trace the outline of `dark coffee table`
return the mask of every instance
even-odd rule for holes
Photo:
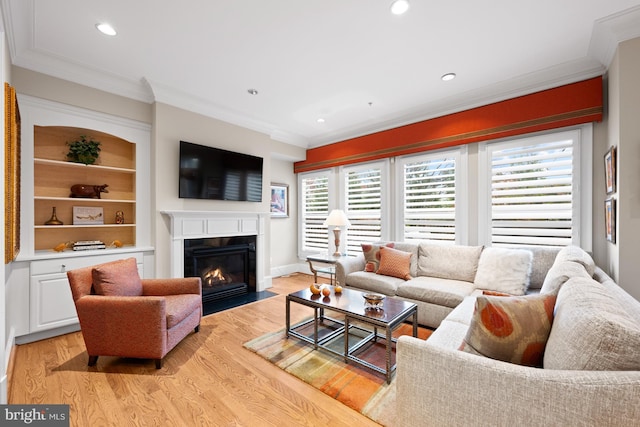
[[[344,358],[345,362],[354,362],[385,375],[388,384],[391,380],[391,375],[395,372],[396,364],[391,361],[392,346],[397,340],[392,337],[392,331],[412,316],[413,336],[417,337],[417,304],[387,297],[384,300],[382,309],[366,309],[362,291],[343,288],[341,294],[334,294],[334,287],[330,286],[331,294],[327,297],[312,294],[309,288],[286,295],[286,338],[291,336],[312,344],[316,350],[321,349],[338,355]],[[382,368],[356,356],[360,350],[380,339],[385,340],[386,358],[386,367]],[[314,309],[314,317],[293,326],[290,322],[290,307],[291,301]],[[325,310],[344,314],[344,320],[339,320],[325,315]],[[312,333],[302,333],[305,329],[309,330],[313,323]],[[377,332],[380,328],[385,334]]]

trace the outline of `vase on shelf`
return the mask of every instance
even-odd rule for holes
[[[45,225],[63,225],[63,222],[58,219],[56,215],[56,207],[53,207],[52,210],[52,214],[51,218],[47,221],[46,220]]]

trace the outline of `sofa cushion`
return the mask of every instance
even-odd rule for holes
[[[388,243],[380,245],[379,244],[363,243],[361,245],[362,250],[365,260],[365,271],[376,273],[379,266],[380,258],[380,247],[383,246],[394,248],[394,243]]]
[[[557,294],[563,284],[573,277],[581,277],[589,280],[591,277],[582,264],[571,261],[562,261],[553,265],[547,274],[539,293]]]
[[[542,286],[547,273],[553,265],[559,250],[558,248],[535,247],[527,249],[532,252],[532,268],[529,285],[528,289],[540,289]]]
[[[556,295],[536,295],[504,297],[498,296],[480,296],[476,298],[475,310],[465,338],[460,347],[463,351],[521,365],[542,367],[544,351],[553,320],[553,311]]]
[[[419,246],[418,269],[418,275],[473,282],[475,277],[479,259],[483,248],[482,246],[444,245],[421,243]]]
[[[532,265],[532,253],[526,250],[490,247],[484,249],[481,253],[474,282],[477,288],[506,293],[513,295],[524,295],[529,282]]]
[[[640,371],[640,327],[611,295],[609,290],[599,282],[587,278],[575,277],[568,280],[559,290],[555,310],[555,318],[544,356],[544,368],[566,370],[612,370],[616,371],[629,370]]]
[[[464,324],[468,326],[471,322],[472,317],[474,312],[476,299],[477,295],[476,296],[475,292],[469,296],[465,297],[461,303],[457,306],[447,315],[445,320],[451,322],[455,322]],[[459,345],[462,340],[459,340],[457,344],[454,348],[457,349]]]
[[[92,274],[93,286],[96,294],[106,296],[140,296],[143,292],[142,284],[137,267],[137,261],[134,257],[97,265],[92,270]]]
[[[474,285],[470,282],[424,276],[420,276],[399,284],[396,291],[398,297],[427,302],[433,304],[454,308],[467,296],[471,294],[474,290]]]
[[[468,326],[462,323],[450,321],[448,317],[441,322],[439,327],[429,336],[427,340],[430,344],[455,350],[458,349],[465,336],[468,329]]]
[[[358,271],[349,274],[346,279],[346,285],[352,287],[377,293],[388,295],[395,295],[397,289],[400,284],[405,283],[405,280],[389,276],[379,275],[375,273],[362,271]]]
[[[377,274],[385,275],[407,280],[411,279],[410,270],[411,253],[410,253],[383,246],[380,249],[380,261]]]
[[[594,276],[595,268],[595,263],[591,256],[588,253],[578,246],[571,245],[563,248],[559,251],[556,258],[555,263],[561,263],[565,261],[571,261],[576,262],[583,265],[590,277]]]

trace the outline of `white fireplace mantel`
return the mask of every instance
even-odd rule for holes
[[[256,236],[256,291],[263,291],[265,287],[264,273],[265,265],[265,230],[268,213],[250,212],[204,211],[167,210],[160,213],[170,218],[170,226],[171,244],[170,254],[171,262],[170,271],[171,277],[184,277],[184,240],[193,239],[219,237],[248,236]]]

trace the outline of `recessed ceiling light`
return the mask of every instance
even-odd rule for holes
[[[440,78],[444,81],[448,81],[452,80],[456,78],[456,74],[454,73],[448,73],[446,74],[445,74]]]
[[[325,119],[323,118],[318,118],[317,121],[317,123],[325,123]]]
[[[258,94],[258,90],[251,88],[253,89],[248,89],[247,92],[252,95],[256,95]]]
[[[409,8],[409,1],[407,0],[395,0],[391,5],[391,12],[396,15],[401,15],[405,13]]]
[[[96,28],[102,33],[106,35],[113,36],[115,36],[117,33],[113,27],[109,24],[105,23],[98,23],[100,24],[96,24]]]

